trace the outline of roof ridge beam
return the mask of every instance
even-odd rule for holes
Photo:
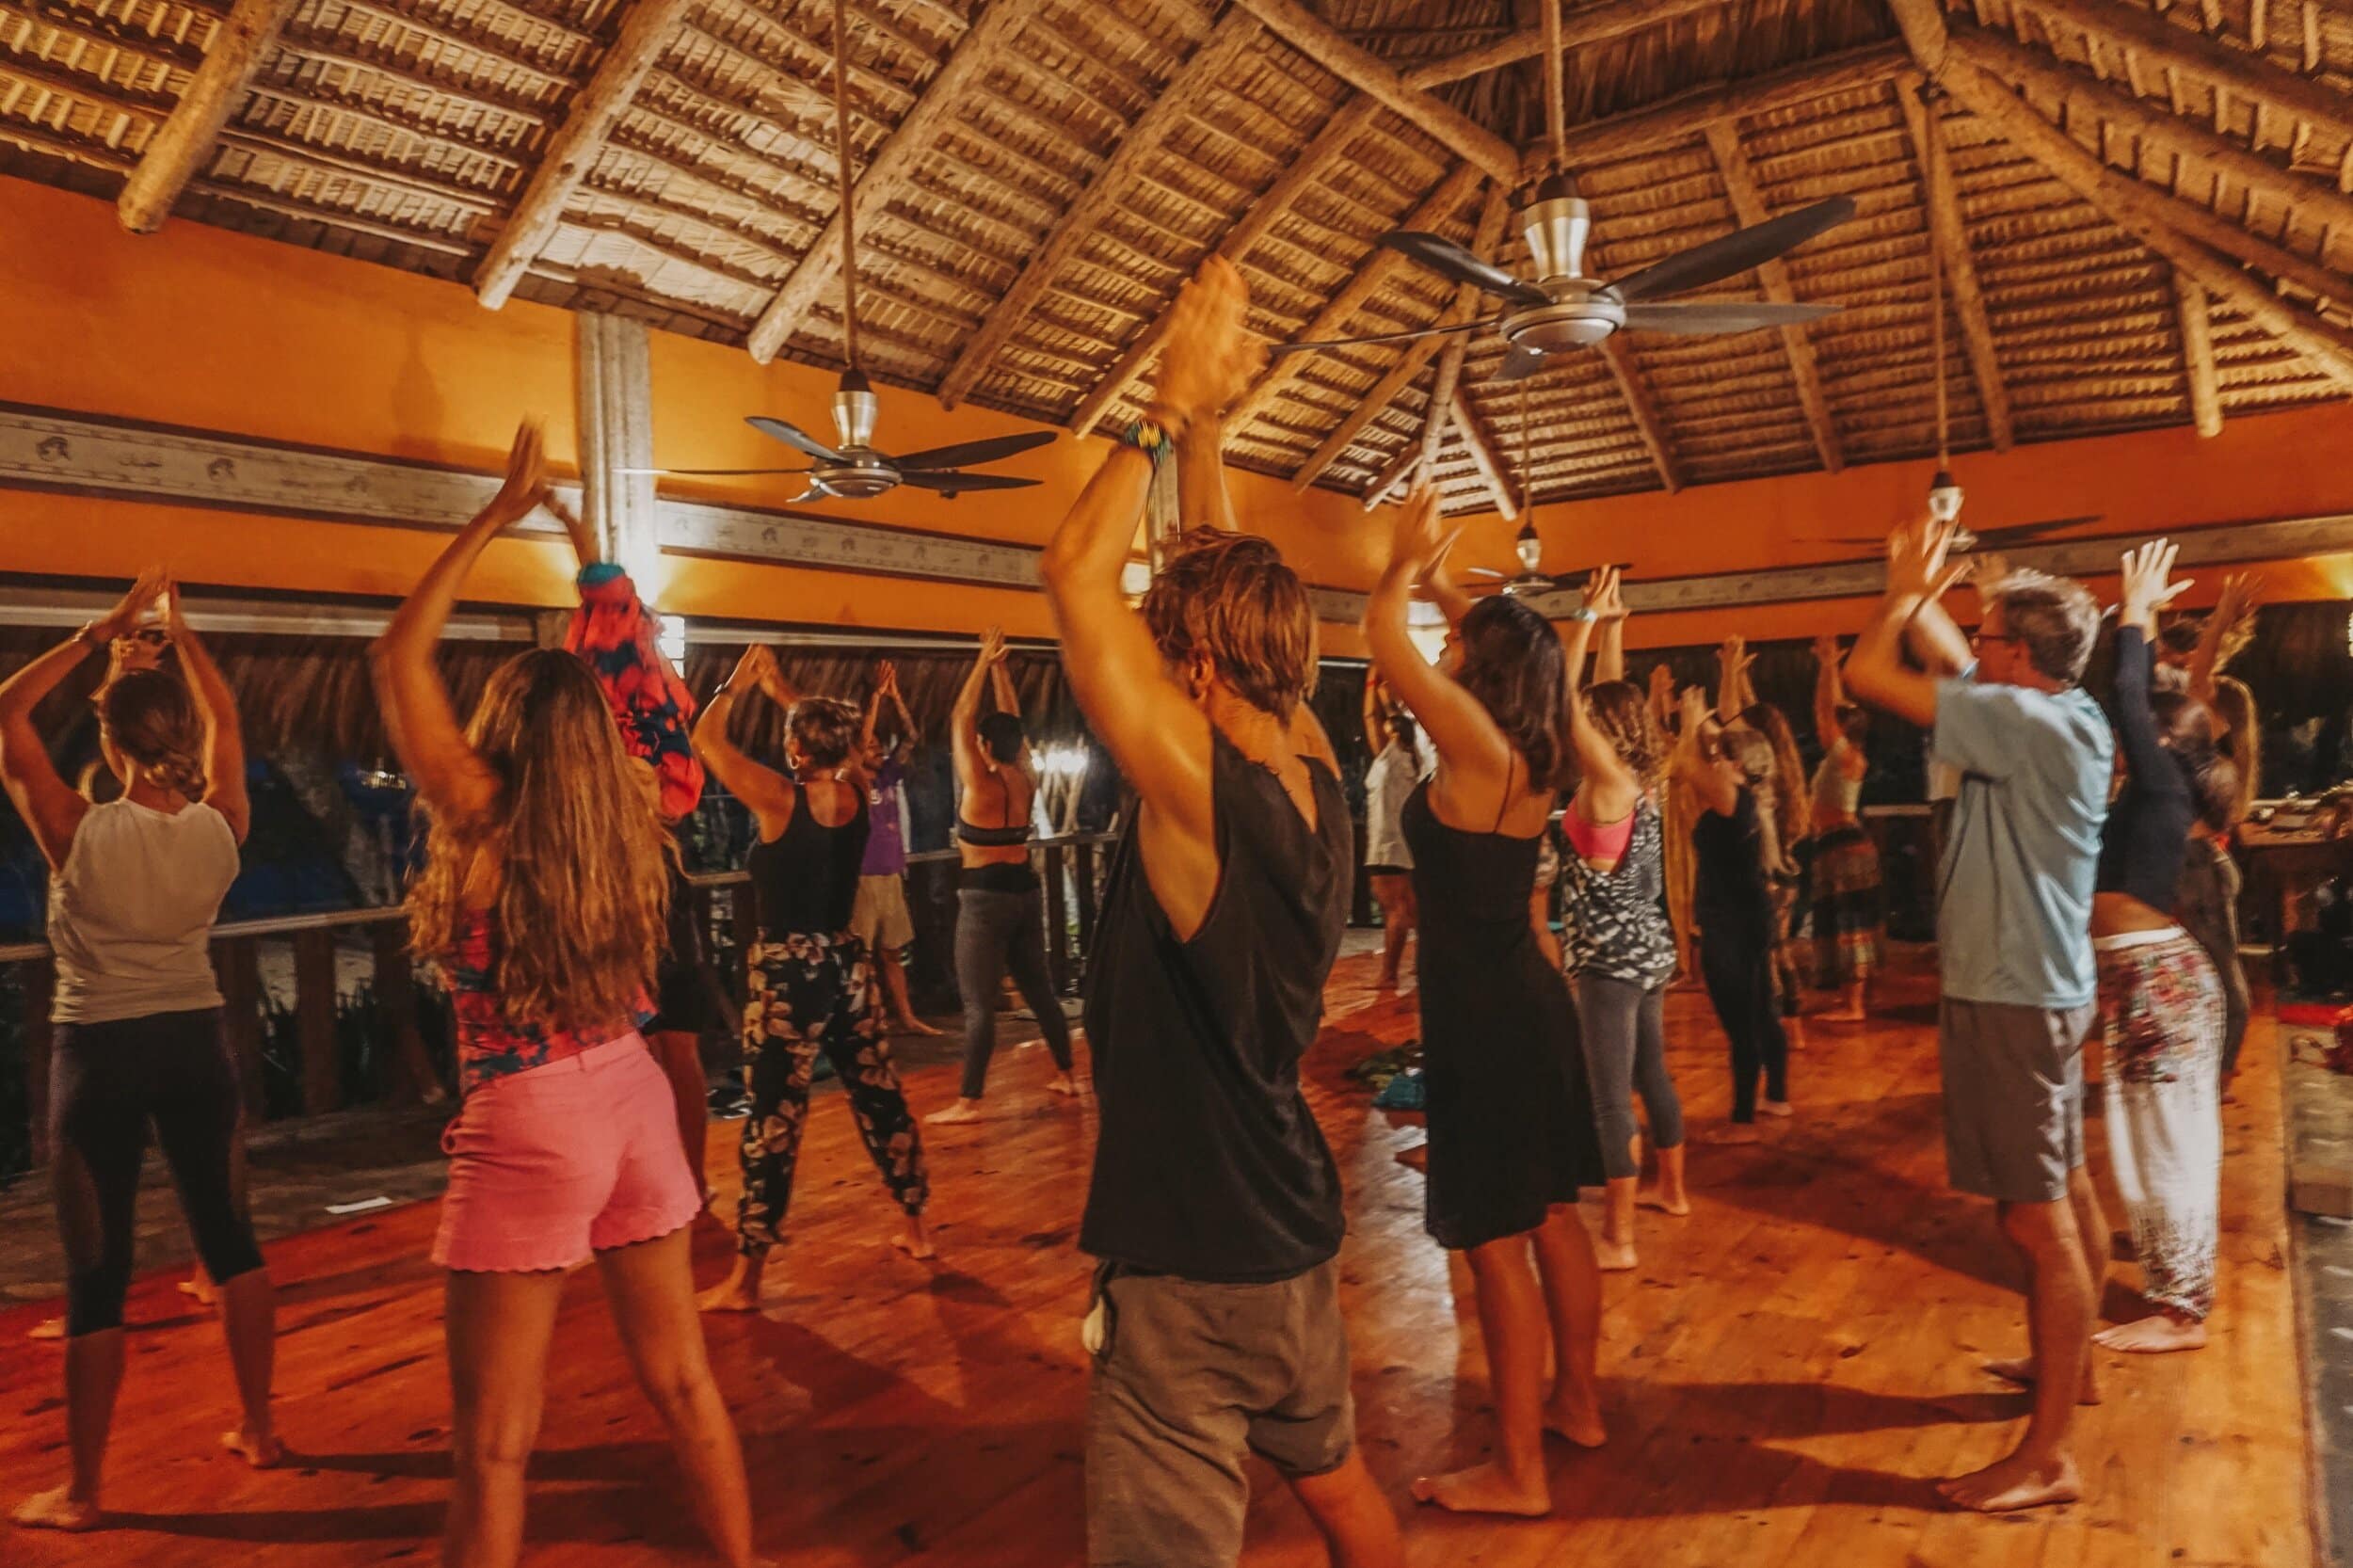
[[[176,201],[213,153],[224,126],[245,100],[247,87],[271,53],[276,38],[294,10],[296,0],[240,0],[213,30],[203,59],[170,114],[153,136],[118,198],[118,217],[123,229],[135,233],[153,232],[168,219]]]
[[[1595,46],[1700,12],[1722,8],[1732,0],[1617,0],[1613,3],[1588,8],[1561,19],[1561,48],[1565,51]],[[1407,87],[1424,90],[1488,72],[1539,55],[1545,50],[1545,28],[1526,28],[1474,49],[1414,67],[1401,74]],[[1561,0],[1542,0],[1557,9]]]

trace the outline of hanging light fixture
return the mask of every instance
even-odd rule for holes
[[[1928,216],[1931,284],[1932,328],[1937,465],[1927,498],[1930,516],[1942,526],[1958,520],[1965,494],[1950,472],[1946,334],[1943,257],[1935,232],[1935,218],[1932,212]],[[1937,122],[1942,89],[1932,81],[1923,81],[1916,90],[1927,118],[1926,154],[1932,166],[1945,156],[1944,137]],[[1928,170],[1929,188],[1937,186],[1935,167]]]

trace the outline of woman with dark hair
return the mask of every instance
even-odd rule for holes
[[[998,998],[1007,972],[1035,1017],[1057,1069],[1048,1091],[1066,1097],[1078,1095],[1069,1028],[1046,963],[1039,882],[1029,856],[1035,782],[1029,770],[1029,750],[1006,663],[1007,648],[1001,632],[991,627],[951,714],[952,752],[960,799],[953,830],[961,859],[954,963],[964,1021],[963,1070],[958,1101],[926,1117],[934,1125],[952,1125],[979,1121],[990,1061],[996,1048]]]
[[[1442,548],[1436,491],[1424,488],[1399,513],[1390,564],[1368,603],[1364,628],[1378,671],[1422,720],[1438,754],[1435,775],[1414,791],[1402,813],[1422,921],[1419,1000],[1429,1114],[1426,1228],[1443,1247],[1465,1254],[1474,1280],[1499,1429],[1491,1462],[1414,1482],[1415,1496],[1451,1510],[1540,1515],[1551,1509],[1542,1434],[1548,1428],[1587,1448],[1604,1441],[1596,1380],[1601,1284],[1591,1240],[1576,1208],[1579,1189],[1604,1177],[1570,998],[1535,941],[1528,914],[1541,837],[1545,833],[1563,759],[1564,663],[1551,625],[1516,598],[1491,596],[1462,613],[1447,670],[1429,664],[1406,630],[1410,592]],[[1556,1369],[1548,1393],[1544,1383],[1548,1348]]]
[[[699,1298],[704,1310],[757,1311],[767,1254],[779,1243],[805,1128],[815,1059],[821,1049],[833,1064],[868,1152],[905,1218],[891,1244],[920,1259],[934,1256],[922,1217],[930,1190],[919,1134],[888,1049],[872,955],[850,927],[871,821],[858,748],[862,724],[856,708],[837,698],[801,696],[789,704],[785,774],[754,762],[729,741],[728,730],[740,689],[782,684],[771,648],[754,642],[707,705],[693,735],[698,756],[756,818],[759,835],[746,861],[758,911],[758,936],[748,949],[749,984],[744,1016],[744,1075],[751,1100],[741,1139],[743,1187],[737,1216],[738,1256],[729,1276]]]
[[[1786,1029],[1802,1029],[1798,1021],[1804,994],[1798,931],[1801,877],[1796,859],[1799,846],[1811,833],[1811,810],[1804,786],[1805,775],[1790,721],[1778,706],[1750,699],[1740,711],[1737,723],[1761,734],[1770,748],[1773,769],[1773,802],[1769,816],[1779,852],[1769,877],[1774,908],[1774,962],[1777,998]],[[1794,1043],[1802,1045],[1801,1033]]]
[[[1566,649],[1569,680],[1579,682],[1596,625],[1603,631],[1593,683],[1571,692],[1564,705],[1578,782],[1561,821],[1570,852],[1564,858],[1565,968],[1576,987],[1582,1045],[1595,1104],[1608,1184],[1608,1208],[1597,1256],[1605,1271],[1636,1267],[1635,1216],[1641,1162],[1633,1099],[1641,1093],[1659,1163],[1655,1205],[1673,1215],[1689,1214],[1682,1111],[1665,1058],[1662,997],[1678,963],[1674,935],[1662,909],[1664,837],[1655,793],[1665,749],[1644,692],[1624,679],[1623,631],[1626,613],[1616,568],[1595,571]]]
[[[2106,1050],[2105,1117],[2111,1163],[2127,1209],[2152,1315],[2097,1333],[2095,1342],[2119,1351],[2152,1352],[2201,1347],[2213,1304],[2222,1148],[2219,1112],[2225,1011],[2221,984],[2203,948],[2172,916],[2185,848],[2196,820],[2226,820],[2236,786],[2231,766],[2217,754],[2208,712],[2184,691],[2153,691],[2156,614],[2187,584],[2169,580],[2177,547],[2162,540],[2123,552],[2117,634],[2116,731],[2127,772],[2104,825],[2091,920],[2099,985],[2099,1016]]]
[[[2235,787],[2221,811],[2202,814],[2192,827],[2177,892],[2176,914],[2211,960],[2224,990],[2225,1028],[2221,1069],[2226,1100],[2251,1018],[2252,997],[2239,955],[2237,904],[2243,879],[2231,852],[2231,841],[2259,798],[2261,784],[2260,722],[2251,691],[2243,682],[2219,671],[2249,639],[2254,608],[2253,581],[2242,573],[2225,579],[2215,609],[2200,624],[2185,670],[2189,696],[2207,706],[2217,747],[2232,768]]]
[[[1881,964],[1883,920],[1881,864],[1876,846],[1860,820],[1860,796],[1866,771],[1867,712],[1844,697],[1839,670],[1840,654],[1834,635],[1817,638],[1816,726],[1825,754],[1813,779],[1810,893],[1817,983],[1841,990],[1841,1007],[1822,1016],[1831,1022],[1862,1022],[1867,1017],[1868,984]]]
[[[136,1202],[150,1123],[153,1125],[205,1272],[216,1283],[244,1418],[221,1442],[258,1468],[280,1461],[271,1413],[275,1298],[246,1208],[240,1171],[240,1095],[209,954],[209,928],[237,871],[248,823],[243,746],[233,698],[218,669],[180,616],[178,596],[158,574],[147,574],[112,611],[0,684],[0,780],[51,870],[47,929],[56,962],[49,1114],[56,1205],[67,1260],[66,1397],[72,1479],[20,1504],[12,1515],[19,1526],[86,1531],[101,1523],[100,1490],[111,1415],[125,1366],[121,1315],[134,1267]],[[97,696],[101,753],[121,793],[104,805],[92,804],[59,776],[33,720],[40,702],[96,651],[111,651],[115,671]],[[180,650],[181,676],[152,666],[166,646]]]
[[[640,1034],[666,933],[669,844],[650,773],[630,756],[606,694],[581,657],[554,648],[520,653],[495,670],[463,728],[438,669],[438,643],[467,573],[493,537],[540,506],[547,489],[537,426],[519,431],[503,488],[437,559],[372,651],[375,683],[393,746],[427,816],[427,856],[408,898],[412,946],[438,965],[452,993],[463,1107],[442,1140],[453,1160],[432,1257],[445,1272],[455,1491],[446,1523],[445,1561],[472,1568],[510,1568],[522,1549],[526,1465],[537,1434],[548,1355],[568,1272],[594,1257],[632,1370],[665,1424],[683,1474],[688,1509],[723,1559],[739,1568],[753,1561],[748,1498],[738,1439],[709,1367],[690,1274],[689,1225],[703,1205],[699,1181],[687,1166],[669,1080]]]
[[[1366,698],[1367,742],[1379,747],[1365,778],[1366,869],[1371,890],[1382,911],[1383,952],[1376,989],[1392,990],[1400,985],[1402,963],[1417,922],[1417,907],[1412,878],[1413,852],[1401,827],[1405,804],[1424,776],[1415,721],[1375,673],[1368,679]]]

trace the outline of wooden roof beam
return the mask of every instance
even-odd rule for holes
[[[1372,421],[1381,416],[1402,392],[1417,379],[1444,344],[1445,339],[1431,337],[1409,343],[1401,359],[1375,386],[1290,478],[1295,492],[1304,492],[1345,451]],[[1452,322],[1456,314],[1449,310],[1446,321]]]
[[[1908,66],[1905,49],[1901,44],[1890,40],[1807,61],[1787,69],[1680,92],[1642,108],[1570,127],[1564,150],[1571,165],[1626,159],[1659,151],[1704,133],[1708,124],[1784,112],[1838,93],[1880,87]]]
[[[1237,7],[1245,9],[1311,60],[1380,103],[1494,178],[1509,183],[1519,179],[1522,162],[1517,151],[1500,137],[1425,90],[1409,86],[1395,69],[1345,37],[1296,0],[1236,0]]]
[[[2338,386],[2353,392],[2353,333],[2288,301],[2235,264],[2245,262],[2285,279],[2287,270],[2319,271],[2305,261],[2216,216],[2207,209],[2176,200],[2108,166],[1991,75],[1954,53],[1938,0],[1890,0],[1891,7],[1920,63],[1960,101],[2114,223],[2297,353]]]
[[[118,218],[125,230],[135,233],[153,232],[167,220],[175,202],[210,159],[224,127],[244,100],[248,84],[270,55],[278,36],[295,8],[295,0],[240,0],[214,29],[202,61],[168,119],[155,132],[118,198]]]
[[[1421,442],[1408,440],[1399,455],[1362,494],[1360,499],[1363,509],[1369,513],[1385,501],[1419,469],[1424,467]]]
[[[1598,345],[1631,415],[1635,427],[1664,488],[1672,493],[1682,488],[1682,481],[1661,421],[1644,377],[1623,339],[1613,334]]]
[[[2201,437],[2211,438],[2221,434],[2224,418],[2219,397],[2217,367],[2213,348],[2210,297],[2202,285],[2177,268],[2171,274],[2187,392],[2195,426]]]
[[[952,408],[970,392],[1062,267],[1128,195],[1144,168],[1194,110],[1209,85],[1233,71],[1260,35],[1259,24],[1239,6],[1228,13],[1120,137],[1112,157],[1036,245],[1019,274],[955,359],[936,393],[944,407]]]
[[[2007,451],[2015,441],[2014,423],[1982,289],[1977,276],[1958,190],[1944,146],[1941,120],[1931,118],[1916,94],[1920,77],[1910,74],[1897,83],[1897,94],[1919,168],[1930,242],[1937,248],[1993,447]]]
[[[1616,0],[1611,4],[1589,7],[1561,19],[1560,48],[1569,50],[1592,47],[1693,14],[1723,8],[1731,0]],[[1402,74],[1406,86],[1424,90],[1481,74],[1539,55],[1545,45],[1545,28],[1523,29],[1475,49],[1412,68]],[[1544,0],[1557,9],[1560,0]]]
[[[1822,384],[1818,361],[1804,325],[1780,327],[1792,379],[1817,453],[1826,472],[1838,472],[1845,465],[1842,447]],[[1748,227],[1766,222],[1770,216],[1733,121],[1720,121],[1708,127],[1706,136],[1738,227]],[[1755,268],[1768,300],[1787,305],[1799,302],[1785,261],[1776,257]]]
[[[474,286],[479,301],[489,309],[501,308],[562,223],[566,205],[602,152],[610,132],[627,111],[645,77],[675,38],[696,0],[637,0],[627,12],[615,41],[573,100],[564,122],[550,138],[523,193],[474,273]]]
[[[2152,61],[2242,94],[2343,137],[2353,137],[2353,98],[2218,38],[2191,31],[2151,10],[2111,0],[2019,0],[2026,8],[2145,56]]]
[[[918,165],[932,151],[939,132],[970,85],[999,59],[1023,26],[1042,9],[1042,0],[990,0],[899,124],[885,139],[854,185],[852,199],[858,222],[868,224],[907,187]],[[753,357],[764,364],[776,357],[815,298],[835,278],[839,267],[842,214],[838,208],[751,328],[746,344]]]
[[[1361,136],[1381,110],[1380,101],[1360,94],[1339,107],[1301,154],[1292,160],[1218,246],[1216,253],[1238,265],[1307,188],[1321,179],[1327,167]],[[1164,309],[1080,404],[1068,424],[1075,434],[1084,434],[1139,378],[1162,344],[1169,316]]]
[[[1458,382],[1449,401],[1453,424],[1496,504],[1496,508],[1506,520],[1517,520],[1520,508],[1491,432],[1468,398],[1465,391]]]
[[[1418,445],[1424,471],[1434,470],[1472,333],[1458,333],[1449,338],[1440,353],[1438,372],[1430,399],[1428,418]],[[1490,183],[1472,244],[1473,254],[1491,262],[1499,261],[1499,249],[1510,211],[1510,192],[1499,183]],[[1459,320],[1475,319],[1482,303],[1482,292],[1470,285],[1459,285],[1451,314]]]

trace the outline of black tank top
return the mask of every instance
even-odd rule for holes
[[[1213,731],[1213,808],[1221,880],[1206,920],[1189,942],[1177,940],[1148,884],[1132,830],[1114,855],[1089,974],[1085,1018],[1100,1115],[1094,1171],[1079,1242],[1086,1253],[1139,1270],[1211,1283],[1259,1283],[1292,1278],[1336,1255],[1344,1233],[1340,1185],[1331,1154],[1299,1088],[1299,1063],[1321,1025],[1323,985],[1337,956],[1350,902],[1353,835],[1341,782],[1324,764],[1309,761],[1319,824],[1307,824],[1276,777]]]
[[[854,816],[839,827],[827,827],[815,817],[803,784],[794,782],[794,810],[783,833],[775,840],[755,842],[746,862],[756,894],[760,930],[771,936],[841,933],[849,927],[871,824],[864,791],[852,791],[858,797]]]

